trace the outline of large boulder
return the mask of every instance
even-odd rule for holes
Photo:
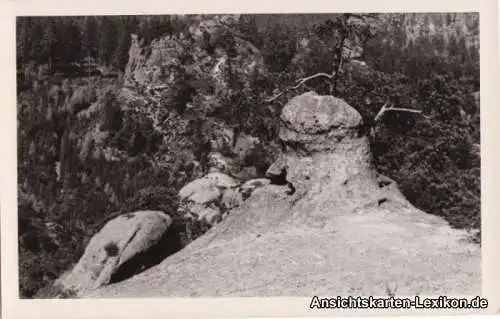
[[[105,224],[103,228],[95,235],[91,239],[83,255],[75,266],[56,281],[54,285],[62,291],[70,291],[81,293],[84,291],[95,289],[109,283],[112,277],[119,269],[124,264],[139,254],[143,253],[156,244],[163,236],[173,221],[167,214],[159,211],[138,211],[119,216]]]
[[[193,181],[184,186],[179,192],[179,197],[181,201],[189,201],[200,204],[206,204],[220,198],[224,190],[233,186],[237,185],[237,182],[231,177],[225,174],[217,172],[210,173],[199,179]]]
[[[291,100],[282,111],[280,137],[288,146],[276,167],[281,167],[287,184],[281,185],[271,184],[256,188],[248,199],[240,204],[220,223],[179,252],[158,265],[128,280],[85,294],[84,297],[213,297],[218,296],[244,297],[326,295],[387,295],[388,291],[400,295],[476,295],[480,293],[481,267],[480,248],[467,240],[467,232],[453,229],[441,218],[426,213],[412,206],[399,191],[395,182],[379,174],[373,165],[368,137],[357,134],[362,122],[360,114],[345,102],[333,97],[306,93]]]
[[[220,202],[225,191],[238,185],[238,181],[223,173],[219,172],[211,172],[203,177],[195,180],[187,184],[180,190],[178,195],[180,200],[178,212],[187,219],[203,221],[210,225],[214,224],[221,220]]]

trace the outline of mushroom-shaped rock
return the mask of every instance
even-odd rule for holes
[[[293,142],[298,150],[313,151],[325,151],[333,149],[341,140],[347,137],[356,137],[359,133],[359,129],[362,124],[362,118],[360,114],[343,100],[330,96],[321,96],[313,92],[310,92],[297,96],[290,100],[282,111],[281,117],[280,138],[285,144]]]
[[[281,159],[269,173],[276,173],[285,167],[287,185],[266,185],[256,188],[248,199],[244,201],[215,227],[157,266],[114,286],[105,287],[86,297],[213,297],[217,296],[234,297],[328,295],[383,295],[396,286],[398,295],[475,295],[480,292],[481,274],[480,247],[465,240],[467,234],[463,231],[452,229],[444,219],[424,212],[411,205],[398,190],[395,182],[380,175],[373,166],[368,137],[357,135],[362,121],[358,112],[342,100],[329,96],[306,93],[292,99],[282,110],[280,136],[287,148]],[[290,184],[295,188],[295,193],[288,192]]]
[[[92,237],[83,255],[73,269],[64,275],[55,282],[55,286],[59,286],[64,290],[80,292],[97,288],[109,283],[112,276],[123,264],[137,255],[144,252],[154,245],[160,240],[171,224],[172,220],[167,214],[159,211],[139,211],[132,213],[124,214],[113,219],[104,225],[102,229]]]

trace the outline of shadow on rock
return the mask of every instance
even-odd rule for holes
[[[183,248],[182,237],[182,233],[184,229],[184,224],[174,222],[157,243],[153,246],[129,260],[119,267],[111,277],[109,283],[110,284],[116,283],[125,280],[154,266],[160,263],[169,256],[177,252]]]

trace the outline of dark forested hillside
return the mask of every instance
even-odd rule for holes
[[[208,23],[205,31],[199,27],[200,21],[211,16],[101,16],[71,17],[19,17],[17,21],[17,62],[18,162],[20,290],[23,297],[32,297],[78,260],[91,236],[112,216],[139,209],[159,209],[172,215],[183,246],[208,227],[186,223],[177,215],[177,193],[183,185],[206,172],[215,140],[221,136],[214,127],[223,127],[237,137],[256,138],[258,144],[236,160],[234,176],[262,176],[279,152],[277,121],[282,107],[294,95],[310,90],[343,98],[362,115],[372,142],[377,168],[397,181],[408,200],[423,211],[445,217],[453,227],[471,229],[480,228],[479,14],[416,14],[244,15]],[[422,113],[391,112],[375,123],[376,115],[385,102],[397,107],[418,110]],[[292,89],[299,80],[318,73],[330,75],[313,78]],[[207,67],[226,66],[219,76]],[[237,158],[235,147],[222,155]]]

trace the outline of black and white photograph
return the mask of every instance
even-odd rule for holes
[[[329,295],[481,295],[481,176],[480,127],[479,16],[478,12],[404,13],[130,15],[100,16],[19,16],[16,20],[19,298],[265,297]]]
[[[2,205],[2,280],[6,279],[6,246],[16,251],[16,287],[20,300],[84,299],[145,300],[152,298],[250,298],[366,296],[390,297],[439,296],[485,296],[485,242],[493,237],[484,232],[485,121],[484,83],[484,52],[482,11],[355,11],[331,13],[237,13],[117,14],[28,14],[15,16],[15,72],[11,76],[16,88],[12,111],[16,120],[16,185],[11,185],[16,198],[14,236],[6,235],[5,201]],[[492,101],[490,88],[485,97]]]

